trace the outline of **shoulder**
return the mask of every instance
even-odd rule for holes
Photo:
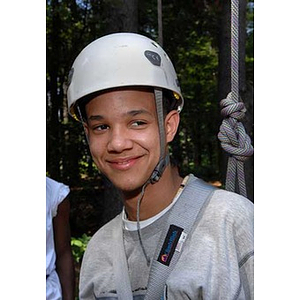
[[[212,225],[216,230],[220,230],[220,232],[227,232],[228,236],[232,234],[239,239],[244,239],[248,241],[252,241],[254,234],[254,207],[252,202],[246,198],[238,194],[219,189],[214,191],[214,192],[206,208],[203,216],[206,222]]]
[[[223,213],[230,212],[237,215],[248,215],[249,217],[253,217],[254,209],[253,203],[248,199],[238,194],[224,190],[220,189],[216,189],[211,197],[210,206],[213,208],[217,209],[220,213],[223,212]]]
[[[120,224],[122,220],[121,218],[121,214],[118,214],[117,216],[103,226],[94,234],[89,242],[87,247],[87,251],[99,250],[99,246],[104,247],[110,247],[110,242],[113,238],[113,234],[116,227],[121,226],[121,224]]]
[[[80,272],[81,282],[85,281],[94,276],[94,274],[98,274],[99,269],[106,269],[111,267],[112,265],[114,249],[113,246],[114,240],[113,233],[114,235],[114,230],[117,226],[121,226],[120,223],[120,215],[118,215],[98,230],[92,237],[88,243],[87,247],[84,254]]]
[[[58,182],[48,177],[46,177],[46,197],[47,207],[52,210],[51,211],[52,217],[55,217],[57,212],[57,208],[58,206],[66,197],[69,194],[70,190],[68,186],[60,182]]]
[[[253,203],[248,199],[236,193],[231,192],[213,187],[207,183],[191,174],[190,176],[189,183],[196,182],[201,183],[202,186],[208,187],[214,191],[211,194],[209,202],[207,208],[210,212],[218,216],[229,214],[233,214],[236,218],[237,216],[242,215],[252,218],[253,217],[254,209]],[[201,193],[198,195],[201,196]]]

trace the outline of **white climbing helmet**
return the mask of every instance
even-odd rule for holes
[[[115,33],[100,38],[94,41],[84,48],[75,60],[69,74],[69,84],[67,93],[68,103],[68,108],[71,115],[76,118],[76,107],[77,101],[90,94],[108,89],[119,87],[134,86],[148,86],[170,90],[178,101],[178,111],[181,111],[184,102],[175,70],[171,61],[166,53],[157,43],[146,37],[135,33]]]

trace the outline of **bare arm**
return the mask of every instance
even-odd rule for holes
[[[65,198],[58,207],[57,216],[53,219],[54,235],[55,240],[56,262],[56,269],[60,279],[62,290],[63,300],[75,300],[75,285],[74,266],[72,253],[71,249],[70,238],[69,215],[70,209],[70,204],[68,198]]]

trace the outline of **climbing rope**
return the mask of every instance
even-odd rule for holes
[[[231,93],[229,93],[226,99],[221,100],[220,104],[222,108],[221,113],[224,119],[220,127],[220,131],[218,137],[221,143],[221,146],[230,156],[228,160],[226,180],[225,186],[226,190],[232,191],[236,191],[236,178],[238,182],[239,193],[247,198],[244,170],[244,163],[253,153],[253,149],[250,138],[247,134],[242,123],[240,121],[245,115],[246,109],[244,103],[234,100]]]
[[[251,141],[245,130],[241,120],[245,116],[246,110],[244,103],[239,101],[239,57],[238,53],[239,47],[239,0],[232,0],[231,3],[231,91],[228,95],[227,98],[220,101],[221,113],[224,119],[220,127],[220,131],[218,137],[221,143],[221,147],[230,154],[228,161],[225,188],[230,191],[236,191],[236,180],[238,184],[239,193],[244,196],[247,197],[244,169],[244,163],[249,157],[253,155],[253,148],[251,144]]]
[[[231,89],[233,98],[235,102],[239,102],[239,1],[237,0],[232,0],[231,3]]]

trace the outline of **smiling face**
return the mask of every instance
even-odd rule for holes
[[[85,129],[88,135],[90,150],[95,163],[100,171],[106,175],[113,183],[117,187],[123,191],[133,191],[139,188],[147,181],[158,162],[160,153],[159,142],[159,133],[158,129],[155,102],[153,93],[145,90],[131,89],[129,90],[117,90],[111,91],[101,94],[93,99],[86,105],[87,122]]]

